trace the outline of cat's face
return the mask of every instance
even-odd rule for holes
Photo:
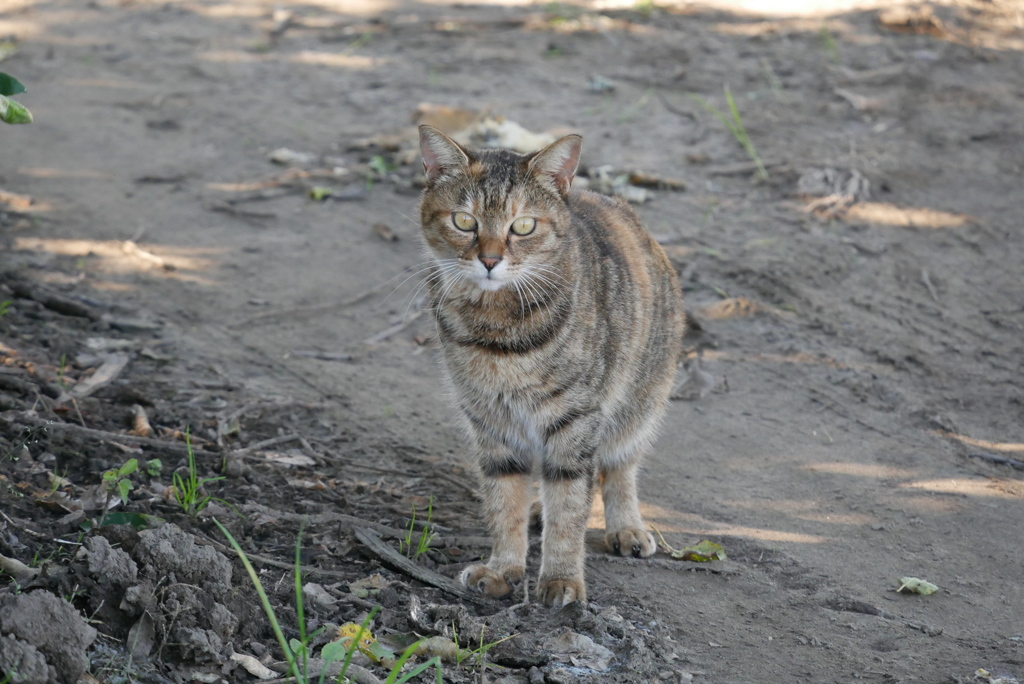
[[[421,204],[421,218],[424,237],[440,267],[440,277],[453,288],[470,286],[487,292],[510,288],[521,292],[560,282],[552,262],[562,246],[569,221],[566,197],[579,160],[581,141],[579,136],[566,136],[539,152],[524,156],[505,150],[471,151],[463,148],[436,129],[424,125],[420,130],[420,141],[427,181]]]

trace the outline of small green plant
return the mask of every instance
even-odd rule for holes
[[[33,119],[31,112],[17,101],[10,99],[10,96],[26,92],[26,88],[18,80],[4,72],[0,72],[0,121],[10,124],[32,123]]]
[[[653,0],[637,0],[634,6],[634,10],[646,18],[649,18],[656,8]]]
[[[66,354],[62,354],[60,358],[60,365],[58,371],[58,383],[66,390],[68,389],[68,385],[65,378],[66,368]]]
[[[186,445],[188,456],[188,478],[183,478],[176,471],[173,475],[174,496],[184,512],[191,516],[195,516],[215,498],[205,494],[203,488],[205,484],[225,479],[223,476],[205,478],[199,479],[197,472],[194,451],[191,445],[190,433],[186,431]]]
[[[430,526],[432,519],[433,496],[431,496],[428,503],[427,517],[422,530],[417,539],[414,547],[413,541],[416,524],[416,517],[417,513],[415,505],[412,506],[412,515],[404,539],[399,539],[399,550],[414,560],[418,560],[429,548],[430,542],[434,538],[435,533]]]
[[[820,29],[819,34],[819,38],[823,49],[833,63],[839,64],[841,60],[841,56],[838,44],[829,29],[828,24],[823,24]]]
[[[347,646],[339,642],[330,642],[321,651],[321,659],[325,665],[319,675],[309,673],[307,666],[311,640],[320,632],[306,634],[300,560],[302,528],[297,539],[294,566],[294,580],[299,639],[286,639],[276,615],[258,575],[242,548],[223,524],[214,518],[215,523],[240,558],[258,595],[267,618],[289,665],[288,673],[297,684],[310,684],[315,681],[321,684],[325,681],[327,666],[333,662],[342,662],[342,667],[335,681],[340,683],[346,681],[345,676],[363,633],[367,632],[370,622],[379,610],[379,606],[374,608],[363,622],[355,636]],[[404,684],[431,667],[435,667],[436,683],[443,684],[440,657],[434,656],[403,675],[401,671],[407,660],[416,652],[422,641],[418,641],[408,647],[397,660],[391,670],[385,684]]]
[[[633,103],[626,107],[615,119],[620,123],[624,123],[633,119],[651,100],[654,90],[649,88]]]
[[[51,483],[48,495],[53,495],[62,485],[67,484],[66,475],[67,477],[68,469],[66,466],[62,475],[57,475],[55,470],[51,475]]]
[[[43,556],[39,550],[35,552],[29,566],[31,568],[40,568],[45,563],[51,562],[57,554],[59,549],[50,552],[47,556]]]
[[[741,116],[730,89],[727,83],[723,89],[730,114],[727,115],[699,96],[692,95],[693,99],[707,111],[719,119],[722,123],[740,144],[754,163],[757,169],[757,176],[764,181],[768,178],[768,173],[745,129]]]
[[[766,80],[774,97],[779,98],[780,94],[783,89],[783,86],[771,64],[767,58],[761,58],[760,61]]]
[[[123,504],[127,504],[128,498],[128,493],[135,487],[128,477],[138,469],[138,462],[136,458],[132,458],[127,461],[119,468],[106,471],[102,474],[102,486],[109,496],[116,494],[121,498]]]
[[[482,626],[481,629],[478,648],[473,649],[467,648],[458,650],[456,654],[456,664],[461,665],[464,661],[474,658],[477,664],[483,667],[486,657],[487,652],[497,645],[518,635],[516,634],[510,635],[490,643],[484,643],[484,629]],[[458,645],[458,634],[454,622],[452,624],[453,641]]]
[[[355,39],[341,51],[341,55],[347,55],[352,53],[356,50],[369,44],[373,39],[373,33],[368,31],[363,33],[357,38]]]
[[[377,174],[381,176],[385,176],[389,173],[394,171],[396,167],[384,157],[380,155],[373,155],[368,164],[369,168]]]
[[[162,471],[163,465],[161,460],[155,458],[145,462],[144,467],[145,473],[151,478],[155,478],[159,477]]]
[[[7,314],[12,304],[12,300],[5,300],[0,302],[0,318]]]

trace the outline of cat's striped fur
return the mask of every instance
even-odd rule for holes
[[[488,564],[471,566],[463,574],[463,582],[493,596],[503,596],[524,576],[532,480],[539,473],[544,534],[538,596],[547,606],[585,599],[584,536],[595,486],[602,486],[608,549],[621,555],[648,556],[657,549],[639,514],[636,483],[637,466],[655,435],[672,384],[684,328],[681,294],[674,269],[628,205],[593,192],[569,190],[581,150],[581,137],[568,135],[541,151],[525,157],[506,150],[470,151],[429,126],[419,129],[427,182],[421,205],[422,232],[435,263],[428,280],[445,369],[472,442],[481,473],[484,508],[494,543]]]

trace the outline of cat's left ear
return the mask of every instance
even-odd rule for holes
[[[535,154],[530,160],[528,170],[532,173],[542,175],[553,181],[560,194],[567,195],[579,163],[582,147],[582,136],[572,134],[561,138]]]
[[[454,141],[438,129],[428,125],[421,125],[419,129],[421,154],[423,162],[424,171],[428,181],[434,181],[447,170],[468,166],[470,161],[466,151]]]

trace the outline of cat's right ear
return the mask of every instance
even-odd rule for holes
[[[582,147],[582,136],[571,134],[557,140],[535,154],[529,161],[528,169],[551,182],[562,196],[567,196],[579,163]]]
[[[442,175],[447,170],[468,166],[470,161],[465,151],[454,141],[438,129],[428,125],[419,126],[420,146],[424,170],[428,182],[432,182]]]

